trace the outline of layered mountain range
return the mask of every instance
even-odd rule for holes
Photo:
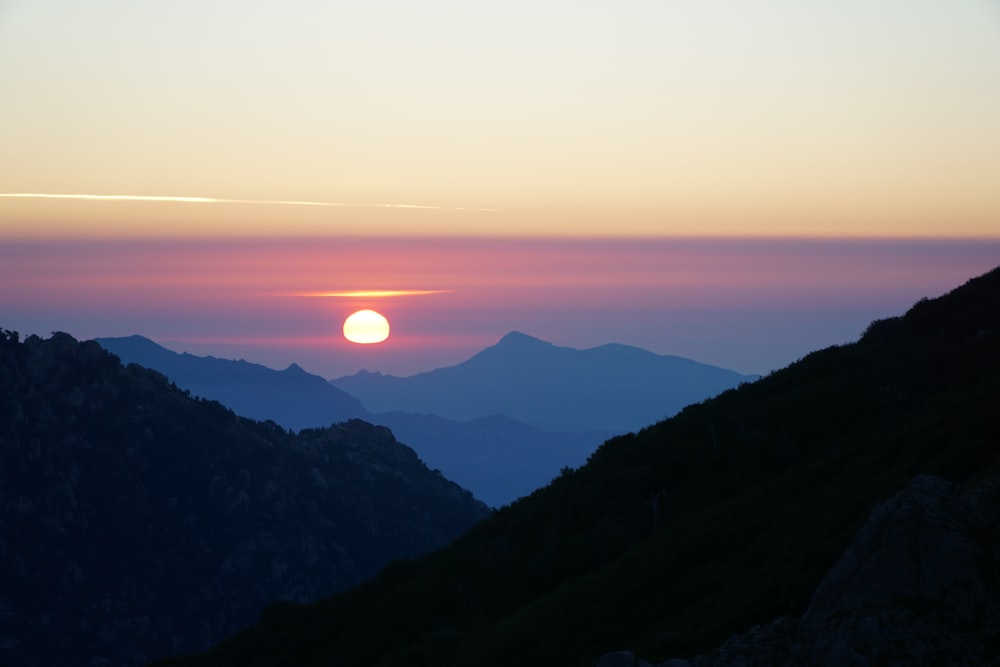
[[[175,353],[143,337],[101,338],[96,341],[127,363],[136,363],[160,371],[178,385],[196,395],[218,400],[243,416],[272,420],[289,429],[316,427],[355,417],[389,427],[401,441],[414,448],[426,463],[467,488],[490,506],[502,506],[551,481],[563,468],[580,466],[599,444],[613,435],[634,429],[757,376],[747,376],[681,358],[656,355],[630,346],[610,345],[585,351],[559,347],[520,333],[512,333],[470,359],[454,366],[404,378],[365,372],[329,383],[294,364],[281,372],[250,362]],[[337,385],[362,393],[363,402]]]
[[[256,625],[201,655],[162,663],[190,667],[233,665],[630,665],[844,665],[1000,665],[1000,567],[996,558],[1000,521],[1000,272],[999,268],[939,298],[921,300],[904,315],[874,322],[857,342],[817,351],[778,372],[682,410],[674,417],[604,443],[580,469],[566,471],[546,487],[494,513],[440,552],[389,567],[369,583],[313,604],[271,606]]]
[[[348,392],[375,412],[398,411],[436,414],[449,419],[469,419],[500,413],[538,428],[556,431],[580,432],[589,430],[618,433],[636,430],[676,413],[684,407],[756,378],[677,356],[660,355],[627,345],[611,344],[583,350],[555,345],[518,332],[510,332],[497,343],[457,365],[405,377],[366,372],[330,380],[333,385]]]

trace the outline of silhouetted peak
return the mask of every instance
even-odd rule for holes
[[[67,333],[59,331],[53,331],[49,340],[49,346],[53,349],[61,350],[71,348],[75,348],[78,342],[74,337]]]
[[[518,331],[512,331],[505,335],[501,339],[494,347],[506,349],[520,350],[521,349],[537,349],[541,347],[553,347],[553,344],[531,336]]]
[[[123,342],[127,342],[131,344],[139,344],[160,347],[159,345],[152,340],[144,336],[137,334],[123,337],[116,339]],[[99,338],[98,340],[103,340],[105,339]]]
[[[462,365],[469,363],[486,362],[496,363],[501,362],[506,363],[510,361],[517,360],[524,362],[529,359],[547,356],[549,351],[557,349],[556,345],[517,331],[512,331],[501,338],[495,345],[485,348]]]
[[[117,337],[95,338],[94,340],[103,347],[107,347],[113,345],[120,350],[126,350],[130,352],[146,351],[169,352],[168,350],[149,338],[136,334],[123,337]]]
[[[974,337],[986,337],[1000,334],[1000,266],[985,274],[972,279],[942,297],[933,299],[921,298],[904,315],[872,321],[862,336],[862,342],[898,345],[900,340],[906,340],[915,336],[936,337],[943,341],[956,341]]]

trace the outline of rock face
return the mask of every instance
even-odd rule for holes
[[[637,659],[631,652],[625,651],[619,651],[606,654],[601,657],[598,663],[597,667],[652,667],[652,665],[645,660]]]
[[[489,512],[466,491],[428,469],[411,449],[397,442],[389,430],[356,420],[293,435],[273,423],[241,419],[218,403],[191,398],[157,373],[134,365],[126,367],[95,343],[79,343],[66,334],[22,342],[0,329],[0,663],[6,667],[37,665],[139,665],[167,655],[200,650],[256,620],[264,606],[277,600],[306,602],[349,587],[375,575],[390,560],[415,556],[446,544]]]
[[[1000,481],[984,484],[965,497],[959,497],[950,483],[936,476],[919,476],[900,494],[875,508],[842,557],[819,586],[808,609],[798,621],[785,617],[732,637],[716,651],[685,661],[693,667],[723,667],[751,665],[814,665],[826,667],[884,665],[1000,665],[1000,564]],[[686,664],[672,659],[660,666]]]
[[[810,658],[819,665],[868,664],[875,661],[915,664],[964,664],[986,652],[984,629],[992,633],[997,629],[982,627],[997,599],[989,578],[998,571],[990,556],[992,537],[988,518],[979,503],[957,498],[951,485],[938,477],[919,476],[907,490],[875,509],[842,558],[817,589],[811,605],[799,622],[798,631],[809,639],[807,647]]]

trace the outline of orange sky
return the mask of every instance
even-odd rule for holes
[[[849,0],[833,3],[642,0],[621,4],[551,0],[505,3],[382,0],[370,3],[258,2],[139,3],[115,0],[89,2],[13,0],[0,4],[0,88],[5,92],[0,127],[0,191],[7,193],[204,197],[257,203],[114,201],[0,198],[0,237],[52,237],[307,235],[778,236],[997,236],[1000,232],[1000,9],[994,0]],[[349,206],[305,206],[261,201],[302,201]]]
[[[79,337],[142,334],[193,349],[285,366],[294,361],[328,376],[361,368],[407,373],[461,360],[514,328],[572,347],[619,341],[752,372],[768,371],[815,348],[856,338],[870,319],[903,311],[918,297],[940,293],[1000,263],[1000,7],[996,0],[853,0],[821,3],[788,0],[478,1],[269,2],[225,0],[165,3],[118,0],[0,1],[0,326],[30,333],[64,330]],[[386,310],[394,327],[389,343],[361,351],[338,333],[348,311],[362,306]],[[434,293],[374,299],[289,296],[297,291],[424,290]]]

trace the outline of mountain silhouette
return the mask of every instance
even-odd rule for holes
[[[671,415],[688,405],[757,378],[675,356],[660,355],[630,346],[611,344],[584,350],[558,346],[518,332],[510,332],[497,343],[457,365],[402,378],[365,371],[332,380],[332,384],[356,397],[370,410],[377,412],[398,411],[435,414],[452,419],[467,419],[502,414],[542,429],[558,431],[600,431],[618,433],[635,430]]]
[[[1000,574],[995,557],[1000,548],[1000,268],[937,298],[918,301],[905,315],[873,322],[857,342],[820,350],[768,376],[686,408],[672,418],[605,442],[580,469],[566,471],[547,486],[490,516],[447,547],[418,560],[393,565],[368,584],[314,604],[272,606],[257,625],[201,655],[162,663],[170,666],[458,665],[637,665],[636,655],[672,666],[891,664],[995,665],[1000,654]]]
[[[241,415],[261,420],[270,419],[288,428],[297,429],[323,426],[355,418],[368,420],[371,415],[356,398],[332,386],[319,377],[308,373],[295,363],[280,371],[243,360],[238,361],[173,352],[140,335],[95,339],[100,345],[118,356],[126,363],[137,363],[165,374],[174,383],[198,396],[217,400]]]
[[[271,420],[288,429],[315,428],[354,418],[389,427],[399,440],[414,448],[425,463],[474,493],[478,499],[498,508],[550,482],[562,468],[580,466],[599,444],[614,434],[610,432],[548,432],[496,414],[469,420],[450,420],[431,414],[413,414],[404,412],[370,413],[357,399],[294,364],[281,372],[253,363],[173,352],[144,337],[136,335],[122,338],[99,338],[95,341],[127,363],[136,363],[164,374],[174,383],[198,396],[219,401],[240,415],[260,420]]]
[[[0,330],[0,565],[0,664],[10,667],[41,665],[131,667],[165,655],[200,650],[255,620],[264,606],[277,600],[305,602],[357,585],[397,558],[414,557],[445,544],[489,512],[466,491],[426,467],[411,449],[397,442],[388,429],[355,420],[292,435],[276,424],[242,419],[217,402],[192,398],[157,372],[121,362],[94,342],[80,343],[62,332],[45,341],[33,336],[22,342],[15,333]]]

